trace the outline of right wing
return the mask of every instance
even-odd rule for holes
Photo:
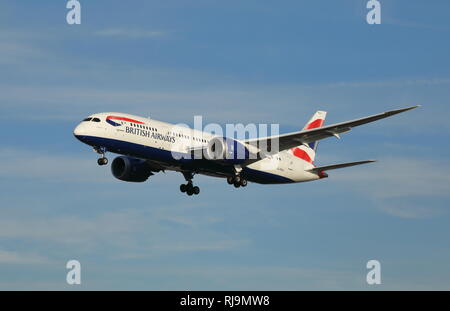
[[[358,126],[392,116],[396,114],[417,108],[419,105],[406,108],[394,110],[362,118],[330,125],[313,129],[296,132],[275,136],[245,140],[244,143],[259,147],[260,146],[275,146],[277,139],[278,141],[278,151],[282,151],[304,144],[313,142],[334,136],[339,138],[339,134],[350,131],[354,127]]]

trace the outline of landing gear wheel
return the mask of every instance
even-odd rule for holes
[[[108,163],[108,159],[104,157],[103,158],[99,158],[97,162],[99,166],[100,165],[101,166],[109,164]]]
[[[183,194],[184,193],[187,191],[187,185],[185,184],[181,184],[180,186],[180,190]]]
[[[192,187],[189,187],[186,192],[188,196],[192,196],[194,193],[194,191]]]
[[[193,194],[198,195],[200,192],[200,188],[198,186],[194,186],[196,187],[193,187]]]
[[[238,175],[234,176],[231,176],[227,177],[227,181],[229,185],[230,184],[234,185],[235,188],[238,188],[242,186],[242,187],[246,187],[247,185],[247,180]]]

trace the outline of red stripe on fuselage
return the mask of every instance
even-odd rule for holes
[[[128,118],[124,117],[110,116],[108,116],[107,119],[119,120],[123,121],[136,123],[140,124],[144,124],[144,122],[142,122]]]
[[[297,147],[292,149],[293,153],[293,155],[310,163],[312,163],[313,162],[309,155],[308,156],[307,152]]]
[[[318,128],[322,126],[324,122],[324,120],[322,119],[317,119],[307,125],[306,130],[311,129]]]

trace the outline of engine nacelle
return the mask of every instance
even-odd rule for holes
[[[130,182],[143,182],[147,180],[153,174],[149,166],[145,160],[138,159],[124,156],[119,156],[114,159],[111,165],[111,169],[113,176],[120,180]]]
[[[206,158],[212,160],[218,160],[223,161],[234,164],[240,164],[244,162],[249,159],[250,153],[248,149],[241,143],[233,139],[222,137],[215,137],[209,141],[208,145],[206,149]]]

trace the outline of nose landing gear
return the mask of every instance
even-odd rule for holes
[[[106,150],[106,148],[102,147],[94,147],[94,152],[95,152],[101,155],[101,156],[97,161],[98,165],[103,166],[108,164],[108,160],[105,156]]]
[[[97,160],[98,165],[103,166],[103,165],[107,165],[108,163],[108,159],[106,157],[102,157]]]

